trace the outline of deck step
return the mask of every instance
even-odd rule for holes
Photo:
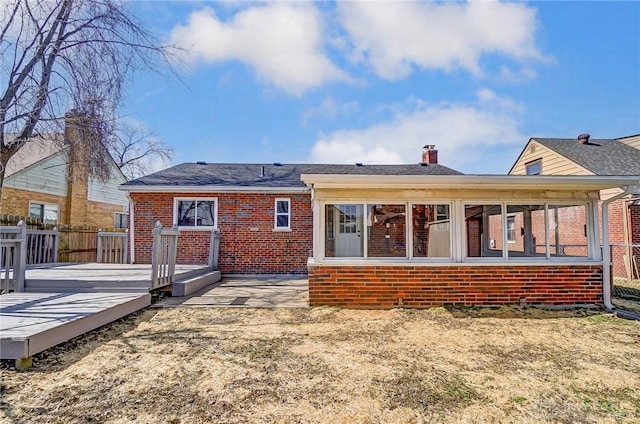
[[[221,277],[220,271],[211,271],[194,277],[182,279],[174,282],[172,285],[172,296],[177,297],[183,297],[193,293],[207,286],[220,281]]]
[[[149,290],[149,281],[90,281],[68,280],[25,280],[25,291],[28,292],[120,292],[145,292]]]

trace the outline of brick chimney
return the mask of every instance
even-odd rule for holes
[[[437,164],[438,162],[438,152],[435,148],[435,145],[425,145],[423,148],[422,159],[421,163],[424,164]]]
[[[88,118],[77,110],[73,109],[65,114],[64,143],[69,146],[68,153],[68,170],[67,191],[66,208],[67,212],[65,222],[60,222],[69,225],[86,225],[88,216],[88,191],[89,169],[91,158],[91,151],[85,140],[88,126],[87,123]]]
[[[580,134],[578,137],[578,142],[581,144],[589,144],[590,134],[584,133],[586,134]]]

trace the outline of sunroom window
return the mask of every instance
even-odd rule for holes
[[[586,205],[549,205],[548,210],[549,232],[549,242],[550,256],[555,257],[589,257],[587,230],[587,209]]]
[[[508,240],[507,249],[509,258],[534,257],[546,257],[545,216],[545,207],[543,203],[542,205],[507,205],[507,230]],[[510,223],[510,218],[513,223],[513,240],[509,240],[509,232],[512,231],[509,227]]]
[[[445,204],[412,204],[413,257],[451,257],[451,225],[449,211],[449,205]]]
[[[473,258],[488,257],[502,257],[503,238],[502,209],[502,205],[472,205],[464,205],[464,211],[467,257]]]
[[[518,260],[530,258],[545,259],[553,257],[569,257],[584,258],[589,257],[587,226],[587,205],[506,204],[508,205],[465,205],[466,257],[473,258],[505,257],[510,260]],[[502,228],[506,224],[506,233]]]
[[[404,204],[376,204],[367,206],[367,257],[406,257],[406,213]]]

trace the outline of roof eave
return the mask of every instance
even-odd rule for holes
[[[123,184],[119,186],[119,190],[125,191],[131,193],[156,193],[160,192],[165,193],[200,193],[204,192],[227,193],[239,192],[252,193],[303,193],[309,190],[307,187],[267,187],[245,186],[200,185],[193,186],[177,185],[141,185]]]

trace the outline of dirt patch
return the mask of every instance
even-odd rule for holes
[[[358,311],[329,308],[295,309],[226,309],[174,308],[141,312],[36,356],[32,370],[17,373],[6,361],[0,371],[0,422],[43,423],[133,422],[138,423],[272,422],[391,423],[444,422],[640,422],[640,322],[623,320],[595,311],[552,312],[525,308]]]

